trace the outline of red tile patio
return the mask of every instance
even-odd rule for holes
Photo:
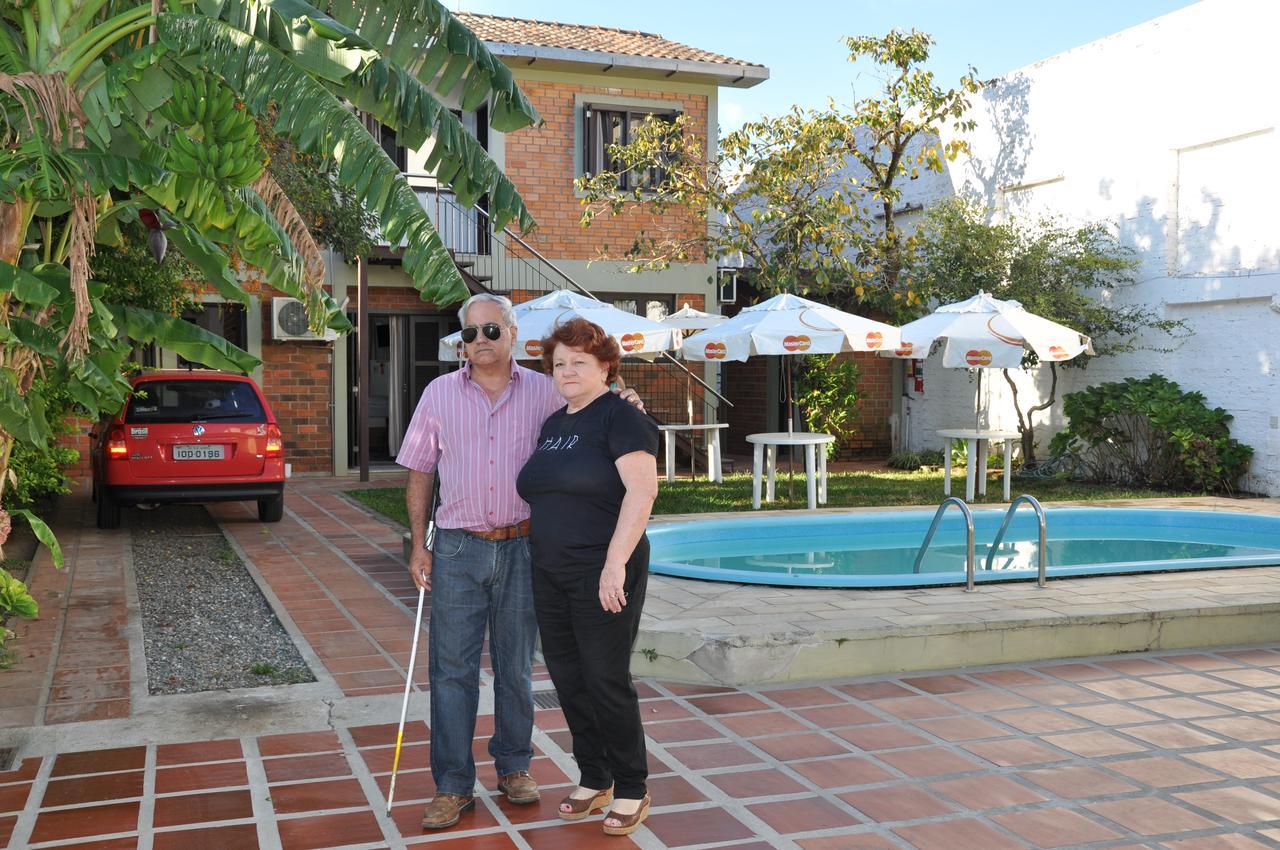
[[[1280,646],[1173,652],[753,688],[733,688],[647,680],[639,684],[651,751],[653,815],[634,839],[605,840],[598,820],[566,825],[555,818],[555,800],[569,789],[573,769],[562,715],[556,709],[538,710],[534,770],[545,790],[541,804],[517,808],[494,794],[493,764],[484,749],[494,721],[486,711],[476,725],[481,791],[476,808],[452,831],[423,833],[417,817],[434,790],[427,770],[431,734],[419,710],[407,729],[394,809],[384,812],[415,594],[398,562],[399,532],[346,500],[329,480],[291,484],[287,516],[276,526],[260,526],[244,505],[220,505],[213,514],[253,567],[316,663],[319,683],[300,687],[326,710],[311,715],[283,699],[237,721],[234,693],[221,717],[183,716],[184,698],[151,697],[132,678],[137,651],[127,618],[127,531],[96,532],[82,492],[64,500],[57,523],[71,566],[59,574],[41,560],[32,579],[45,616],[20,626],[20,662],[0,675],[0,746],[16,746],[19,761],[0,775],[0,847],[183,850],[257,848],[434,848],[452,850],[625,847],[984,850],[1051,848],[1206,850],[1280,846]],[[424,706],[425,669],[418,668],[416,706]],[[256,688],[252,701],[291,691]],[[150,727],[169,704],[176,716]]]

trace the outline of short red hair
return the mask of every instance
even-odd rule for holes
[[[580,350],[593,356],[608,368],[608,381],[612,382],[617,378],[621,357],[621,351],[618,342],[601,327],[583,318],[575,317],[556,325],[550,334],[541,340],[542,352],[542,362],[545,374],[551,375],[553,371],[553,360],[556,348],[561,344]]]

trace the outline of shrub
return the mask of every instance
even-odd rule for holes
[[[968,441],[960,439],[951,440],[950,452],[953,467],[968,467]],[[994,446],[988,444],[987,469],[1003,469],[1003,454],[998,445]],[[938,451],[939,463],[942,458],[942,453]]]
[[[38,606],[23,582],[15,578],[2,568],[0,568],[0,670],[9,667],[12,661],[12,654],[6,645],[16,634],[5,626],[5,621],[10,615],[27,619],[34,618],[38,612]]]
[[[850,359],[838,359],[838,355],[806,357],[797,384],[795,396],[804,416],[807,427],[811,432],[833,434],[837,440],[827,445],[828,458],[833,455],[840,441],[857,433],[859,367]]]
[[[924,449],[917,454],[922,465],[935,466],[939,466],[943,465],[945,459],[942,451],[937,449]]]
[[[42,449],[23,442],[15,442],[8,465],[14,476],[4,489],[3,507],[11,511],[18,508],[27,508],[58,495],[69,493],[69,484],[64,469],[79,460],[79,452],[58,444],[61,439],[71,434],[76,429],[71,419],[74,414],[75,404],[66,390],[45,384],[42,390],[47,402],[45,414],[52,426],[53,436],[49,446]]]
[[[1055,436],[1050,447],[1055,455],[1070,455],[1082,476],[1096,481],[1128,485],[1204,491],[1232,491],[1248,466],[1254,450],[1230,437],[1228,423],[1234,418],[1222,408],[1208,409],[1200,392],[1184,392],[1177,384],[1157,374],[1144,378],[1102,384],[1064,396],[1064,411],[1070,422],[1069,427]]]
[[[911,471],[917,470],[923,465],[919,454],[909,451],[900,451],[892,453],[887,460],[887,465],[891,468],[900,470]]]

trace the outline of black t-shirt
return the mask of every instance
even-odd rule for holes
[[[563,408],[550,416],[542,427],[536,449],[517,477],[517,491],[531,507],[531,539],[534,567],[567,575],[602,569],[626,490],[615,465],[616,459],[638,450],[657,455],[658,428],[647,416],[611,392],[607,392],[574,414]],[[643,537],[630,557],[647,559],[647,537]],[[629,570],[638,565],[628,563]]]

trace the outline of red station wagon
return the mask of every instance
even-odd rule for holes
[[[276,523],[283,516],[285,469],[282,435],[277,421],[260,389],[251,378],[220,371],[152,371],[133,378],[134,395],[122,411],[93,432],[93,488],[99,529],[119,526],[122,506],[155,503],[199,503],[215,501],[257,500],[259,520]]]

